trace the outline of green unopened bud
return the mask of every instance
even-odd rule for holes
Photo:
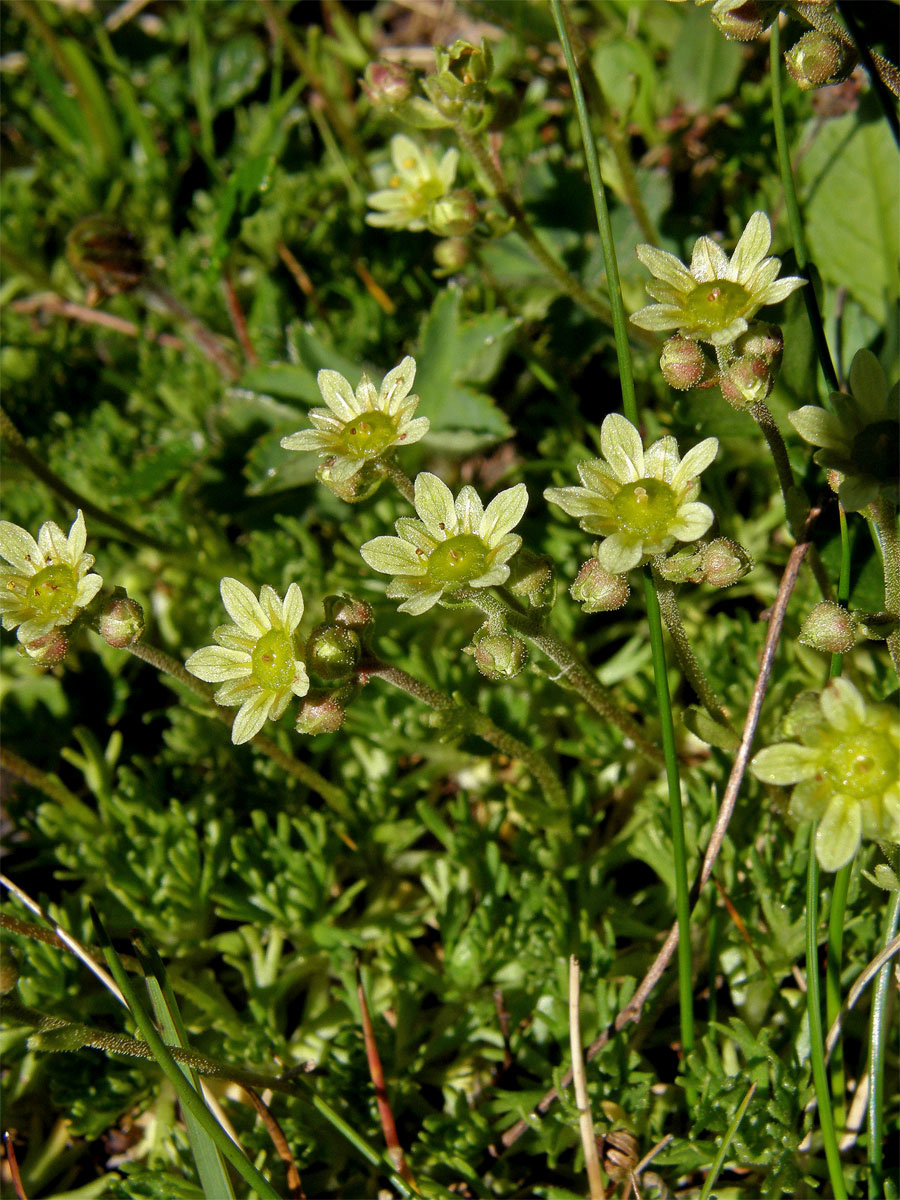
[[[359,636],[355,630],[343,624],[324,624],[315,628],[310,635],[306,647],[306,664],[309,671],[314,673],[321,679],[335,682],[346,679],[352,674],[361,659],[362,649]]]
[[[9,945],[5,943],[0,943],[0,995],[6,995],[16,986],[19,975],[19,969],[17,957]]]
[[[762,322],[752,322],[745,333],[741,335],[734,344],[734,349],[739,356],[762,359],[765,364],[776,369],[780,364],[784,346],[784,337],[780,327]]]
[[[654,567],[661,577],[669,582],[680,584],[689,582],[698,583],[703,580],[703,555],[702,548],[695,546],[685,546],[666,556],[661,556],[654,560]]]
[[[335,480],[332,476],[332,465],[335,460],[327,460],[316,471],[317,480],[332,491],[338,498],[348,503],[357,503],[367,500],[377,491],[386,476],[383,469],[373,462],[368,461],[348,480]]]
[[[804,621],[799,638],[800,643],[825,653],[836,654],[844,654],[852,649],[857,640],[856,627],[856,620],[853,614],[839,604],[829,601],[823,601],[815,606]]]
[[[764,359],[747,355],[738,357],[719,377],[719,386],[725,400],[733,407],[739,410],[748,409],[765,400],[771,391],[774,381],[774,373]]]
[[[857,60],[851,48],[827,33],[817,29],[812,29],[803,34],[790,50],[784,56],[787,69],[801,90],[810,90],[845,80],[852,71]]]
[[[147,269],[138,238],[110,216],[101,214],[82,219],[71,229],[66,242],[67,260],[75,271],[105,295],[112,295],[132,289],[139,284]]]
[[[523,640],[517,636],[504,631],[492,632],[488,622],[474,635],[471,646],[467,648],[467,652],[472,653],[479,671],[490,680],[499,681],[512,679],[521,672],[528,660],[528,650]]]
[[[48,633],[19,647],[20,651],[24,653],[42,668],[49,669],[61,663],[65,658],[69,648],[68,638],[63,630],[57,628],[52,630]]]
[[[510,564],[510,575],[506,586],[513,595],[528,601],[530,607],[545,608],[552,605],[556,594],[556,586],[555,573],[552,560],[547,556],[540,556],[522,547]]]
[[[677,390],[688,390],[708,379],[713,373],[713,368],[702,348],[696,341],[679,336],[670,337],[664,344],[660,359],[660,367],[662,375],[669,386]]]
[[[626,603],[631,590],[625,575],[615,575],[604,568],[595,557],[582,564],[575,580],[568,590],[575,601],[581,604],[585,613],[613,611],[619,609]]]
[[[726,38],[744,42],[756,39],[768,28],[777,17],[780,4],[767,2],[763,0],[717,0],[711,11],[711,16],[715,25]]]
[[[483,83],[490,79],[493,72],[493,57],[489,43],[484,39],[479,47],[463,39],[459,39],[448,48],[441,46],[434,47],[436,70],[452,72],[455,78],[464,84]]]
[[[315,736],[321,734],[337,732],[343,725],[346,718],[346,710],[334,693],[314,689],[301,699],[295,727],[298,733]]]
[[[98,633],[111,647],[124,648],[139,640],[144,631],[144,615],[141,606],[126,595],[112,597],[104,606],[98,621]]]
[[[327,624],[337,624],[346,626],[359,632],[371,625],[374,619],[372,606],[367,602],[346,594],[326,596],[323,605]]]
[[[713,587],[724,588],[735,584],[752,570],[754,564],[751,555],[738,542],[723,537],[712,540],[702,548],[702,580]]]
[[[402,105],[412,94],[412,74],[400,64],[384,61],[376,61],[368,64],[365,70],[362,88],[373,107],[391,109]]]
[[[428,224],[432,232],[442,237],[463,236],[471,232],[478,220],[478,204],[473,194],[466,189],[456,189],[445,196],[433,202],[429,209]]]
[[[455,273],[465,266],[469,257],[469,250],[466,241],[461,237],[451,237],[440,241],[433,247],[433,255],[442,275]]]

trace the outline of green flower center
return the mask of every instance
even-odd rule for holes
[[[724,280],[713,280],[697,285],[685,299],[683,306],[690,319],[690,323],[705,330],[712,331],[726,328],[736,319],[746,315],[753,306],[753,298],[741,284]]]
[[[251,654],[252,674],[255,681],[266,691],[276,691],[290,687],[294,679],[295,663],[291,641],[287,634],[281,629],[273,629],[260,636]]]
[[[850,737],[835,744],[828,755],[822,772],[840,791],[857,799],[862,799],[870,794],[882,794],[896,776],[896,764],[889,743],[875,731],[858,730]]]
[[[676,516],[679,505],[678,497],[672,488],[664,482],[648,478],[624,485],[611,500],[618,531],[627,535],[630,541],[660,542],[669,536],[668,531]]]
[[[45,619],[54,616],[65,616],[75,602],[78,584],[75,570],[67,564],[57,563],[44,568],[28,579],[10,580],[10,589],[22,598],[23,605],[29,608],[36,617]]]
[[[464,583],[481,575],[485,571],[488,548],[480,538],[471,534],[461,534],[452,537],[437,546],[431,553],[428,560],[428,577],[433,582],[446,585]]]
[[[376,456],[397,440],[397,429],[394,419],[389,415],[379,411],[368,411],[346,422],[341,432],[341,440],[346,454],[351,458],[362,459]]]
[[[868,424],[854,439],[851,454],[852,460],[861,473],[882,482],[895,483],[900,475],[900,422],[889,420]]]

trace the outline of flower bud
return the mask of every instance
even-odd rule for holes
[[[575,580],[568,590],[575,601],[581,604],[585,613],[612,611],[621,608],[626,602],[631,590],[625,576],[612,574],[602,566],[596,558],[592,558],[583,564]]]
[[[310,735],[314,735],[337,732],[343,725],[346,718],[346,710],[333,693],[315,689],[301,699],[295,727],[298,733]]]
[[[843,654],[852,649],[857,641],[855,616],[839,604],[829,601],[823,601],[815,606],[804,621],[799,638],[800,643],[826,653]]]
[[[141,606],[126,595],[112,597],[103,607],[98,622],[98,633],[111,647],[124,648],[139,640],[144,631],[144,615]]]
[[[479,671],[490,680],[497,681],[512,679],[521,672],[528,660],[528,650],[523,640],[517,636],[504,631],[492,632],[487,622],[474,636],[468,651],[473,654]]]
[[[702,348],[696,341],[679,336],[675,336],[668,339],[663,346],[659,364],[663,376],[668,385],[677,390],[687,390],[693,388],[711,376],[713,369]]]
[[[811,29],[804,33],[784,57],[787,69],[801,90],[810,90],[845,79],[852,71],[857,61],[852,49],[827,33],[817,29]]]
[[[670,582],[680,584],[689,582],[698,583],[703,580],[703,555],[702,548],[695,546],[684,546],[667,556],[660,556],[654,560],[654,567],[661,577]]]
[[[376,61],[368,64],[365,70],[362,88],[373,107],[390,109],[398,107],[408,99],[412,92],[412,74],[400,64],[384,61]]]
[[[730,40],[745,42],[758,38],[777,17],[780,4],[763,0],[717,0],[710,12],[713,22],[723,35]]]
[[[734,344],[737,355],[762,359],[765,364],[776,369],[780,366],[784,345],[784,337],[780,327],[762,322],[752,322],[745,333],[741,335]]]
[[[40,666],[46,669],[59,665],[65,659],[69,646],[69,641],[63,629],[55,628],[46,634],[25,644],[24,652]]]
[[[321,680],[338,681],[348,678],[353,672],[361,658],[362,650],[359,637],[355,630],[343,624],[324,624],[316,627],[311,633],[306,646],[306,664],[309,671],[314,672]]]
[[[366,602],[349,595],[343,594],[328,596],[324,600],[323,605],[327,623],[343,625],[355,630],[360,631],[372,624],[374,620],[372,606]]]
[[[374,462],[368,461],[348,480],[332,479],[332,466],[335,460],[326,460],[316,471],[317,480],[332,491],[338,498],[348,503],[357,503],[367,500],[378,490],[385,476],[384,471]]]
[[[722,537],[712,540],[702,548],[702,580],[711,586],[721,588],[732,586],[752,570],[754,564],[751,556],[740,544],[730,539]]]
[[[66,256],[73,269],[102,293],[112,295],[132,289],[140,283],[147,268],[138,238],[110,216],[102,214],[81,219],[71,230],[66,240]]]
[[[516,555],[510,565],[510,574],[506,586],[513,595],[527,600],[531,608],[548,608],[555,600],[556,588],[555,571],[550,557],[537,555],[523,547]]]
[[[774,374],[768,364],[760,357],[745,355],[737,358],[719,377],[719,386],[725,400],[733,407],[739,410],[747,409],[767,398],[774,383]]]
[[[466,265],[469,255],[468,245],[462,237],[451,237],[442,240],[435,244],[433,251],[434,259],[442,273],[452,274]]]
[[[478,206],[474,195],[466,189],[457,189],[430,204],[428,216],[428,225],[432,232],[442,237],[459,237],[471,232],[478,220]]]

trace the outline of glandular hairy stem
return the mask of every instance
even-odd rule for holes
[[[887,496],[881,496],[871,507],[875,529],[877,534],[882,556],[886,610],[896,617],[900,618],[900,539],[898,535],[897,508],[894,502]],[[900,625],[888,636],[887,643],[896,674],[900,677]]]
[[[662,617],[674,645],[679,663],[688,681],[708,713],[717,722],[734,732],[729,719],[718,697],[702,669],[694,653],[684,628],[677,602],[674,586],[654,571],[654,581]]]

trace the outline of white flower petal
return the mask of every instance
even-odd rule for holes
[[[309,690],[310,683],[307,670],[305,664],[298,661],[295,664],[295,670],[294,677],[291,684],[291,690],[293,694],[299,697],[305,696]]]
[[[434,538],[426,529],[422,523],[415,518],[403,517],[394,522],[397,533],[404,541],[408,542],[413,546],[425,550],[428,554],[439,543],[439,539]]]
[[[636,247],[636,255],[641,263],[648,268],[655,277],[664,281],[683,294],[689,293],[695,285],[695,280],[681,261],[675,255],[646,244],[641,244]]]
[[[820,704],[823,714],[828,722],[836,729],[848,732],[859,729],[865,725],[866,717],[866,708],[864,700],[853,684],[844,677],[830,679],[821,695]]]
[[[595,492],[601,497],[610,498],[619,490],[621,485],[611,468],[600,459],[578,462],[577,467],[578,474],[584,487]]]
[[[634,313],[630,318],[631,323],[641,328],[653,331],[664,331],[678,328],[684,324],[686,315],[683,308],[670,304],[654,304],[643,308]]]
[[[46,560],[53,559],[59,561],[66,561],[66,555],[68,543],[68,538],[55,522],[47,521],[41,527],[38,534],[38,545]]]
[[[63,556],[70,563],[75,564],[84,552],[86,544],[86,527],[82,511],[79,508],[74,522],[71,526],[67,540],[66,549]]]
[[[201,680],[211,683],[220,683],[249,676],[251,669],[250,657],[245,651],[228,649],[220,646],[209,646],[200,649],[190,656],[185,663],[186,669]]]
[[[818,825],[815,838],[816,854],[820,867],[827,871],[837,871],[852,859],[860,844],[862,828],[862,812],[860,803],[849,797],[839,793],[832,798]]]
[[[443,593],[444,588],[433,591],[425,591],[417,593],[398,606],[398,611],[409,613],[413,615],[419,615],[427,611],[435,605]]]
[[[765,782],[783,786],[813,778],[816,773],[820,754],[815,749],[795,743],[782,743],[762,749],[756,754],[750,764],[751,773],[757,778]]]
[[[237,713],[232,728],[231,741],[236,745],[245,743],[257,735],[265,724],[270,712],[272,704],[272,695],[266,691],[245,701]]]
[[[613,574],[623,574],[639,565],[643,556],[643,552],[641,544],[626,541],[621,534],[616,533],[604,539],[600,544],[597,550],[597,558],[601,565]]]
[[[484,513],[484,507],[475,489],[470,485],[465,485],[458,494],[455,503],[455,511],[460,531],[466,533],[477,533]]]
[[[396,444],[409,445],[419,441],[429,432],[430,426],[430,420],[426,417],[421,417],[412,420],[399,428]]]
[[[665,436],[652,444],[644,453],[644,472],[646,477],[659,480],[664,482],[671,483],[680,462],[676,439],[671,436]]]
[[[318,372],[317,379],[317,384],[322,397],[329,409],[344,421],[352,419],[357,413],[357,401],[350,383],[338,372],[330,369],[323,369]]]
[[[756,295],[756,299],[760,305],[769,305],[781,302],[798,289],[806,284],[806,280],[799,277],[786,277],[772,283]]]
[[[215,691],[214,698],[216,704],[223,707],[239,706],[243,704],[247,699],[259,695],[262,689],[249,675],[241,678],[226,681]]]
[[[680,505],[675,519],[669,526],[668,533],[673,537],[685,542],[694,540],[702,536],[709,528],[713,522],[714,516],[712,509],[700,502],[691,502]]]
[[[739,240],[731,259],[731,278],[738,282],[744,283],[750,275],[766,256],[771,245],[772,235],[769,220],[765,213],[758,211],[752,214]]]
[[[427,568],[427,559],[425,554],[419,554],[414,546],[398,537],[380,536],[361,545],[360,552],[364,560],[372,569],[384,574],[420,576],[425,575]]]
[[[565,488],[546,488],[543,494],[546,501],[559,507],[568,515],[578,518],[597,514],[599,498],[593,491],[579,487],[567,487]]]
[[[246,585],[231,577],[222,578],[220,591],[224,606],[230,617],[245,633],[258,637],[269,630],[270,626],[257,599]]]
[[[412,356],[407,356],[384,377],[379,394],[379,407],[384,411],[391,414],[398,412],[403,402],[410,392],[414,382],[416,370],[416,362]]]
[[[214,639],[219,645],[228,649],[241,650],[247,653],[249,663],[249,656],[255,646],[257,639],[256,635],[249,635],[234,625],[222,625],[215,630],[213,634]]]
[[[507,534],[491,552],[489,556],[489,561],[495,565],[501,565],[509,561],[518,551],[522,544],[522,539],[519,535],[513,534]]]
[[[528,502],[528,494],[525,485],[521,483],[499,493],[488,505],[484,512],[479,525],[478,534],[489,547],[493,547],[518,524],[525,512]]]
[[[34,538],[25,529],[5,520],[0,522],[0,555],[26,577],[35,573],[43,567],[43,556]]]
[[[604,420],[601,427],[601,448],[604,457],[621,483],[630,483],[644,477],[644,462],[642,442],[638,430],[624,417],[619,414],[610,414]]]
[[[301,621],[304,610],[304,600],[300,586],[296,582],[292,582],[287,589],[283,603],[283,627],[288,634],[293,633]]]
[[[260,605],[271,628],[281,628],[283,624],[283,613],[281,600],[277,593],[269,584],[262,586],[259,597]]]
[[[458,526],[452,492],[436,475],[426,472],[420,472],[416,478],[414,488],[416,512],[430,533],[439,540],[443,540],[458,533]]]
[[[716,458],[719,447],[718,439],[713,436],[702,441],[687,452],[675,471],[671,479],[671,486],[677,491],[690,481],[697,478]]]
[[[85,607],[92,601],[99,591],[103,582],[102,577],[97,574],[87,574],[78,583],[74,603],[74,607],[81,609]]]
[[[506,582],[510,573],[510,567],[500,564],[492,567],[491,569],[480,576],[469,581],[469,586],[476,588],[492,586],[499,586]]]
[[[699,283],[728,278],[729,260],[721,247],[709,237],[701,237],[696,241],[692,255],[690,272],[694,279]]]
[[[293,451],[320,451],[326,449],[330,444],[329,435],[318,430],[310,429],[296,432],[281,439],[280,445],[283,449]]]
[[[355,395],[358,413],[367,413],[384,410],[379,400],[379,396],[368,374],[364,372],[356,389]]]

